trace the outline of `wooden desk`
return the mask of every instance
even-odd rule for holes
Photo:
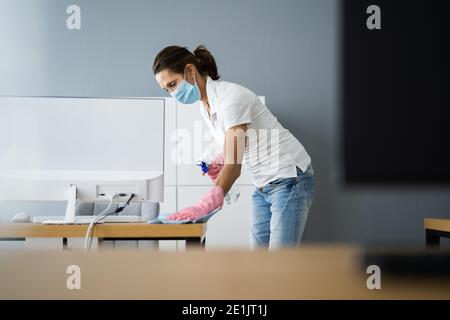
[[[424,221],[424,225],[426,236],[426,245],[429,247],[439,247],[440,243],[440,238],[443,237],[450,238],[450,219],[446,219],[440,218],[441,219],[433,218],[425,218]]]
[[[85,252],[81,250],[51,251],[24,250],[10,251],[0,250],[0,299],[218,299],[222,300],[245,299],[450,299],[450,279],[381,276],[381,290],[368,290],[366,266],[361,263],[358,248],[333,246],[304,246],[299,249],[287,249],[272,251],[261,250],[247,251],[226,250],[214,251],[191,250],[186,252],[132,251],[93,251]],[[81,274],[81,290],[68,290],[65,285],[69,275],[65,270],[71,265],[79,266]]]
[[[186,240],[186,247],[197,246],[205,247],[207,224],[159,224],[137,223],[105,223],[96,225],[92,236],[102,241],[115,240]],[[0,223],[0,240],[25,240],[28,238],[62,238],[63,240],[69,238],[80,238],[85,237],[88,225],[49,225],[29,223]]]

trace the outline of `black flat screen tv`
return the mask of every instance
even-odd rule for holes
[[[340,122],[344,176],[346,183],[450,184],[450,1],[386,0],[381,1],[343,0],[341,9],[342,17],[342,44],[340,72],[342,81]],[[375,4],[380,10],[367,9]]]

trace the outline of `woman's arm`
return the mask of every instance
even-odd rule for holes
[[[228,130],[225,135],[224,158],[224,165],[216,180],[216,185],[212,188],[204,195],[200,199],[197,204],[190,207],[184,208],[166,218],[168,220],[193,220],[203,216],[209,213],[213,210],[223,205],[224,196],[229,190],[237,178],[240,176],[242,161],[245,149],[247,125],[245,124],[233,127]]]
[[[244,154],[246,142],[247,142],[246,138],[247,124],[242,124],[230,128],[225,134],[224,153],[224,165],[217,178],[216,185],[222,187],[224,194],[226,194],[240,175],[241,171],[242,162]]]

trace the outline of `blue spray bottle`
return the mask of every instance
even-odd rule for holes
[[[238,186],[237,185],[233,185],[225,196],[224,199],[226,203],[228,205],[237,201],[240,195],[240,190]],[[197,166],[199,166],[204,174],[207,174],[209,164],[202,160],[201,160],[196,163]]]

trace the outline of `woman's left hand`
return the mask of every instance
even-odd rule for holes
[[[224,165],[224,157],[223,153],[219,153],[215,155],[211,161],[211,164],[209,165],[207,174],[214,184],[217,178]]]

